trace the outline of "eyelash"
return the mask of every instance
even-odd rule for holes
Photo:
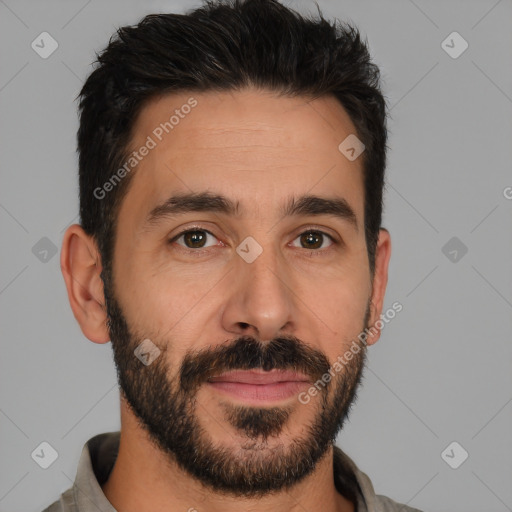
[[[311,256],[319,256],[323,254],[334,246],[341,243],[331,235],[319,229],[313,227],[309,227],[297,235],[294,240],[304,234],[312,232],[320,234],[329,238],[333,245],[325,249],[311,249],[303,248],[304,250],[309,252]],[[201,231],[209,234],[216,238],[218,238],[210,231],[199,226],[192,226],[180,232],[167,242],[170,244],[173,243],[184,235],[190,232]],[[188,253],[193,253],[200,256],[207,252],[212,247],[195,249],[189,248],[179,245],[180,249]]]

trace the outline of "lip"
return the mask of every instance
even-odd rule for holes
[[[247,403],[256,405],[262,405],[291,398],[310,385],[310,379],[306,376],[302,374],[290,371],[273,370],[269,372],[258,370],[250,370],[248,371],[233,371],[208,379],[208,385],[215,390],[236,399],[240,399]]]
[[[310,379],[306,375],[292,371],[278,370],[265,371],[256,369],[254,370],[241,370],[231,371],[221,375],[208,378],[208,382],[223,382],[238,383],[256,385],[267,385],[286,382],[310,382]]]

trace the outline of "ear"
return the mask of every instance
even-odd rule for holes
[[[376,343],[380,337],[380,330],[374,325],[380,318],[382,312],[386,287],[388,279],[388,267],[391,254],[391,240],[389,232],[382,227],[379,232],[379,236],[376,249],[375,264],[375,270],[373,280],[370,307],[370,315],[368,329],[369,334],[366,343],[369,345]]]
[[[79,324],[84,335],[90,340],[96,343],[105,343],[111,340],[107,326],[107,318],[103,288],[103,282],[100,276],[102,268],[100,255],[94,239],[86,233],[80,225],[74,223],[66,231],[63,239],[60,264],[62,273],[66,284],[70,305],[75,317]]]

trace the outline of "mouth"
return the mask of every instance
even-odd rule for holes
[[[311,384],[311,379],[303,374],[291,371],[275,370],[268,371],[256,370],[237,370],[209,378],[207,382],[211,388],[228,396],[261,405],[266,402],[271,402],[280,401],[291,398]]]

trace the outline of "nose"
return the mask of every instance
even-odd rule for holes
[[[231,290],[224,308],[222,318],[223,328],[227,331],[236,335],[251,335],[260,341],[269,341],[278,335],[289,334],[294,334],[296,327],[294,319],[295,299],[289,277],[271,249],[266,248],[252,263],[248,263],[241,258],[235,262],[235,267],[231,273]]]

